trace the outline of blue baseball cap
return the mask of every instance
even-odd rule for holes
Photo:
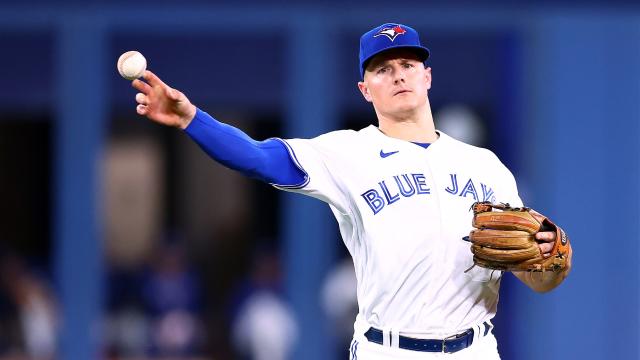
[[[365,69],[369,61],[376,55],[387,50],[397,48],[406,48],[415,51],[422,60],[426,61],[430,54],[429,49],[421,45],[418,33],[415,29],[405,25],[394,23],[386,23],[375,28],[365,33],[360,39],[360,49],[359,53],[360,67],[360,72],[362,79],[364,76]]]

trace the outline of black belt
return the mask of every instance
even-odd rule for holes
[[[468,347],[472,344],[474,336],[474,329],[469,329],[464,332],[444,339],[420,339],[403,336],[399,336],[398,341],[398,347],[402,349],[427,352],[438,352],[453,353],[459,351]],[[375,328],[371,327],[364,334],[368,341],[383,345],[383,331]],[[484,332],[481,336],[486,336],[492,326],[487,322],[483,322]]]

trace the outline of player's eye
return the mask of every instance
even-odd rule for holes
[[[387,72],[388,68],[386,67],[381,67],[377,70],[377,74],[383,74]]]
[[[413,64],[409,63],[404,63],[403,66],[405,68],[413,68],[414,66]]]

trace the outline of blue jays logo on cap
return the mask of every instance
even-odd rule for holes
[[[369,61],[375,56],[387,50],[395,48],[404,48],[412,50],[419,56],[422,61],[426,61],[430,53],[426,47],[422,46],[417,31],[409,26],[395,23],[386,23],[375,28],[363,34],[360,40],[360,50],[359,54],[360,72],[362,78],[364,78],[364,72]]]
[[[402,35],[406,33],[406,30],[401,27],[400,25],[397,25],[393,27],[386,27],[379,30],[373,37],[384,36],[388,38],[392,41],[394,41],[397,36]]]

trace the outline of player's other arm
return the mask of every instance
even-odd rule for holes
[[[513,271],[513,274],[521,281],[534,291],[542,293],[550,291],[560,285],[568,275],[571,269],[572,254],[571,247],[569,243],[569,252],[566,263],[566,267],[561,272],[550,272],[552,271],[540,272]],[[555,231],[540,231],[534,236],[537,242],[541,253],[544,258],[552,257],[552,251],[557,240],[557,235]],[[513,196],[510,197],[517,206],[523,206],[522,202],[518,195],[517,187],[515,179],[512,173],[502,164],[505,174],[505,178],[509,180],[509,188],[513,189]],[[493,153],[490,154],[500,161]]]
[[[572,251],[569,245],[569,253],[567,256],[566,266],[561,272],[551,272],[553,271],[539,272],[515,271],[512,273],[534,291],[544,293],[552,290],[562,283],[569,273],[572,265]],[[556,232],[548,231],[536,233],[536,239],[539,244],[540,250],[544,257],[550,256],[556,240]]]
[[[284,144],[280,140],[270,139],[262,142],[256,141],[235,127],[219,122],[206,113],[196,108],[183,93],[168,86],[150,71],[146,71],[143,77],[147,82],[137,79],[132,82],[132,86],[141,92],[136,95],[137,107],[137,113],[144,116],[157,123],[182,129],[209,155],[215,160],[227,167],[239,171],[245,175],[273,184],[291,186],[303,183],[305,179],[305,174],[292,160]]]

